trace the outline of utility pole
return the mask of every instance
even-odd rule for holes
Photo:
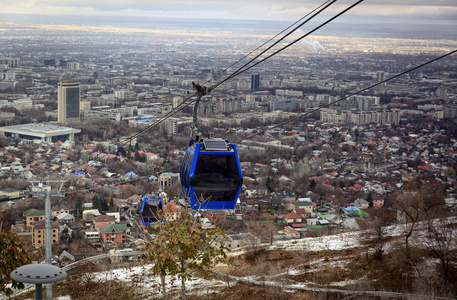
[[[46,195],[45,202],[45,252],[46,264],[52,265],[52,241],[51,234],[52,230],[51,221],[51,195],[59,197],[65,197],[65,195],[62,191],[62,187],[66,180],[45,180],[47,181],[29,181],[32,185],[32,193],[34,198]],[[46,297],[48,300],[52,300],[52,283],[46,283]],[[51,190],[51,183],[61,183],[56,190]],[[43,182],[46,184],[43,186]]]

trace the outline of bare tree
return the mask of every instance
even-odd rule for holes
[[[447,218],[435,218],[427,221],[427,226],[425,235],[423,239],[424,244],[432,256],[438,259],[443,281],[446,285],[449,283],[451,269],[452,270],[457,268],[456,260],[457,262],[457,255],[454,248],[457,246],[457,233],[454,224]]]
[[[418,221],[428,219],[432,215],[436,214],[440,207],[442,202],[443,196],[440,190],[435,189],[427,184],[419,188],[414,187],[409,191],[399,195],[395,202],[395,206],[399,212],[400,220],[405,223],[405,247],[408,255],[410,252],[410,238],[415,230]]]
[[[252,223],[248,225],[248,232],[252,234],[254,236],[262,241],[267,241],[271,244],[273,244],[273,237],[276,232],[277,234],[277,229],[274,223],[260,224],[259,224]],[[257,240],[254,242],[257,243]]]
[[[368,258],[368,249],[374,249],[374,258],[379,260],[382,259],[384,250],[388,237],[388,230],[386,226],[388,225],[390,220],[389,216],[384,209],[379,209],[377,210],[373,210],[368,220],[363,223],[364,230],[360,236],[361,242],[366,247],[367,251],[367,260]]]

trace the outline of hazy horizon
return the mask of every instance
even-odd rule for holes
[[[232,31],[236,33],[245,32],[259,34],[275,34],[284,29],[295,21],[273,21],[257,20],[223,19],[181,18],[156,17],[106,16],[90,16],[64,15],[60,16],[40,14],[0,14],[0,23],[12,23],[20,25],[65,25],[107,27],[146,28],[151,29],[177,29],[193,31]],[[457,33],[453,25],[435,24],[393,23],[363,23],[356,21],[345,20],[341,21],[335,20],[314,33],[314,35],[349,37],[397,38],[416,39],[457,39]],[[301,28],[305,33],[321,23],[318,22],[310,22]]]

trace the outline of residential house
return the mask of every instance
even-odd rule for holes
[[[64,250],[58,258],[60,263],[60,266],[61,268],[66,266],[70,264],[75,262],[75,257],[68,252]]]
[[[266,186],[255,181],[245,189],[245,194],[247,198],[254,198],[266,196],[268,194],[268,190]]]
[[[141,255],[134,253],[132,248],[126,248],[122,249],[113,249],[109,250],[109,258],[111,263],[114,264],[124,263],[138,261],[141,259]]]
[[[87,231],[83,234],[85,234],[85,238],[90,242],[88,243],[96,243],[100,240],[101,236],[101,233],[100,235],[101,229],[100,232],[98,231]]]
[[[330,225],[330,222],[328,220],[324,219],[318,219],[318,224],[324,226]]]
[[[31,224],[32,230],[32,244],[36,247],[45,246],[46,242],[45,241],[46,234],[44,233],[46,232],[45,227],[45,220],[40,220],[42,221],[38,221]],[[60,227],[59,223],[55,222],[51,222],[51,243],[54,244],[59,244],[60,242]]]
[[[335,214],[329,214],[323,215],[322,213],[319,217],[320,219],[324,219],[328,221],[333,224],[340,224],[341,222],[341,217]]]
[[[383,207],[384,203],[384,199],[376,199],[374,200],[373,201],[373,207],[378,208]]]
[[[306,225],[310,226],[317,225],[319,221],[319,219],[318,218],[310,218],[306,219]]]
[[[419,170],[424,171],[430,171],[434,168],[433,167],[432,165],[420,165],[416,168]]]
[[[111,224],[115,224],[116,219],[115,216],[101,215],[100,215],[93,218],[94,225],[96,226],[101,223]]]
[[[210,209],[209,211],[208,209],[206,216],[210,222],[222,222],[226,220],[226,214],[224,210],[220,209]]]
[[[370,204],[369,202],[363,199],[360,198],[354,201],[355,208],[356,207],[360,209],[365,209],[369,208]]]
[[[181,209],[180,209],[179,205],[174,202],[170,202],[166,205],[165,205],[163,210],[165,215],[165,219],[168,221],[174,221],[178,219]]]
[[[292,183],[293,181],[293,180],[285,176],[280,176],[280,178],[278,180],[281,186],[286,186]]]
[[[58,257],[54,255],[52,255],[51,258],[51,264],[55,266],[59,266],[60,262]],[[39,265],[40,264],[47,264],[46,259],[46,257],[44,256],[42,257],[38,260]]]
[[[302,216],[294,212],[293,212],[286,214],[284,217],[284,219],[287,224],[300,223],[302,222]]]
[[[249,233],[239,233],[235,234],[230,234],[228,235],[228,239],[225,243],[226,247],[230,249],[236,249],[241,248],[245,246],[260,246],[261,242],[257,237]]]
[[[357,184],[355,184],[352,186],[358,190],[360,190],[364,187],[361,185],[356,183]]]
[[[101,215],[98,209],[87,209],[89,210],[84,210],[82,214],[82,219],[85,221],[91,221],[97,216]]]
[[[115,221],[116,223],[120,223],[121,219],[120,213],[118,212],[108,212],[105,214],[109,216],[113,216],[115,217]]]
[[[295,213],[299,214],[302,218],[302,219],[306,218],[309,214],[307,213],[305,209],[301,208],[296,208],[295,211]]]
[[[54,218],[63,213],[71,214],[72,209],[60,205],[53,208],[51,214],[53,218]]]
[[[56,218],[59,223],[72,224],[74,223],[75,219],[76,218],[72,215],[68,213],[60,213]]]
[[[23,211],[23,216],[24,224],[26,229],[30,229],[32,226],[31,224],[35,222],[40,221],[45,219],[45,210],[30,209],[24,212]]]
[[[126,241],[127,235],[127,225],[125,224],[107,224],[98,228],[101,230],[101,237],[104,243],[105,242],[114,242],[120,244]],[[100,223],[99,225],[103,224],[104,223]]]
[[[295,203],[294,202],[295,209],[304,209],[306,213],[311,214],[313,211],[313,204],[312,202],[307,200],[303,200],[303,199],[307,199],[312,200],[309,198],[299,198],[299,201]]]
[[[281,201],[282,206],[287,210],[292,211],[295,209],[295,205],[293,205],[297,202],[296,198],[290,197],[291,198],[287,197],[288,198],[282,198]]]
[[[300,238],[300,233],[292,228],[288,226],[287,226],[282,230],[277,232],[279,233],[273,236],[275,237],[272,237],[276,240],[285,240],[296,239]]]
[[[20,191],[13,188],[7,188],[0,190],[0,195],[3,195],[7,196],[11,199],[16,199],[20,197]]]

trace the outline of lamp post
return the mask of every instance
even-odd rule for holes
[[[12,272],[10,276],[13,280],[24,283],[31,283],[36,285],[35,298],[37,300],[42,300],[42,284],[51,284],[65,279],[67,276],[66,272],[62,269],[58,267],[52,265],[46,264],[30,264],[19,267]]]

